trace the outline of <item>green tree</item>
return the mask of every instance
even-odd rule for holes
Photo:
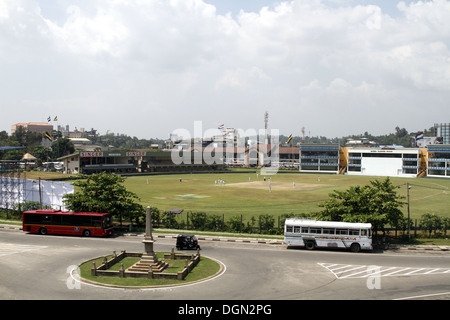
[[[206,215],[204,212],[189,212],[189,217],[190,223],[193,228],[197,230],[204,230],[206,223],[207,220]]]
[[[208,230],[217,231],[221,231],[225,229],[225,226],[224,221],[222,216],[218,215],[208,215],[207,217],[206,226]]]
[[[50,153],[50,152],[49,148],[41,145],[35,146],[32,152],[33,156],[34,156],[42,162],[46,162]]]
[[[52,143],[51,147],[52,153],[51,155],[53,159],[57,159],[58,158],[66,155],[71,154],[75,151],[75,148],[72,142],[67,138],[60,138],[58,139]]]
[[[169,211],[163,211],[161,215],[161,219],[162,223],[165,227],[172,228],[178,228],[178,223],[176,219],[176,217],[174,213]]]
[[[335,191],[329,195],[330,199],[318,206],[325,208],[320,212],[316,213],[316,218],[322,220],[372,223],[374,230],[383,230],[385,225],[390,225],[396,227],[401,225],[403,221],[403,214],[400,209],[405,203],[401,201],[404,197],[398,195],[396,191],[399,187],[393,185],[388,176],[385,180],[381,181],[378,180],[370,181],[370,185],[360,186],[352,186],[346,191]]]
[[[259,217],[259,221],[260,229],[262,233],[272,233],[274,230],[275,223],[275,219],[272,215],[268,214],[264,214],[266,215],[260,215]]]
[[[448,220],[435,214],[427,213],[426,213],[421,216],[420,220],[420,224],[421,228],[429,232],[429,236],[431,237],[431,234],[433,230],[436,237],[437,231],[440,230],[444,231],[446,234],[446,231],[448,227]]]
[[[138,196],[134,193],[126,190],[122,183],[125,181],[125,178],[117,175],[106,173],[87,175],[84,180],[80,180],[73,183],[77,189],[76,193],[64,195],[64,201],[67,208],[72,211],[83,212],[106,212],[111,213],[122,222],[124,218],[132,220],[144,215],[145,211],[142,205],[136,202],[139,200]]]
[[[235,215],[230,217],[227,224],[230,231],[235,232],[242,232],[244,227],[242,221],[242,216],[240,215]]]

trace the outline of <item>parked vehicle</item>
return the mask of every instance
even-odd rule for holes
[[[198,241],[195,235],[189,234],[179,234],[177,237],[176,247],[178,250],[185,249],[200,249],[200,244],[199,246]]]

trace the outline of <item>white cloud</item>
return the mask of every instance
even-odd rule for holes
[[[272,127],[277,126],[282,132],[298,134],[302,126],[315,128],[311,133],[333,136],[368,131],[372,133],[385,133],[399,125],[415,130],[427,127],[449,115],[447,102],[450,97],[450,0],[423,1],[397,4],[398,15],[392,17],[381,5],[367,5],[365,1],[341,1],[297,0],[279,3],[250,12],[242,11],[235,16],[218,14],[216,8],[205,0],[179,0],[161,1],[89,0],[73,2],[62,0],[55,1],[62,10],[57,19],[37,0],[0,0],[0,84],[6,92],[0,98],[1,108],[16,107],[0,120],[0,130],[7,130],[15,122],[38,121],[46,119],[49,113],[58,113],[61,124],[121,132],[142,137],[166,137],[172,130],[182,127],[189,128],[196,119],[214,125],[220,123],[245,129],[262,127],[264,111],[269,110]],[[431,103],[434,114],[422,112]]]
[[[220,90],[220,86],[228,86],[234,88],[240,88],[244,89],[256,84],[257,85],[260,80],[270,80],[270,77],[263,72],[260,68],[253,66],[252,68],[246,69],[239,68],[235,70],[227,70],[222,78],[218,82],[216,88]]]

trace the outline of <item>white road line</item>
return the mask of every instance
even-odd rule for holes
[[[335,272],[337,270],[342,269],[347,267],[351,267],[353,265],[346,265],[339,267],[331,269],[331,268],[328,267],[328,269],[330,269],[330,271]]]
[[[410,275],[417,272],[424,270],[426,269],[424,268],[420,268],[416,269],[407,273],[403,274],[406,275]]]
[[[338,279],[363,278],[371,276],[379,276],[383,277],[394,276],[400,276],[440,274],[446,274],[450,273],[450,269],[436,268],[424,268],[402,267],[393,267],[373,266],[377,269],[369,269],[370,266],[364,265],[351,265],[337,264],[317,263],[329,271]]]
[[[432,297],[435,296],[450,295],[450,292],[442,292],[444,293],[439,293],[423,295],[413,296],[406,297],[394,299],[395,300],[404,300],[420,298]]]
[[[380,275],[381,276],[385,276],[381,273],[388,271],[393,270],[391,269],[395,269],[398,267],[392,267],[385,269],[380,269],[383,267],[377,266],[380,270],[379,271],[369,272],[365,275],[359,277],[359,278],[363,278],[371,276],[376,276]]]
[[[440,270],[442,268],[435,268],[437,269],[433,269],[429,271],[424,273],[425,274],[429,274],[436,271]]]
[[[358,270],[356,269],[366,268],[362,271],[361,271],[354,273],[350,274],[340,277],[341,279],[355,276],[355,275],[363,273],[367,273],[368,272],[367,267],[367,266],[363,265],[365,266],[362,266],[348,270],[346,271]]]
[[[411,269],[411,268],[401,268],[399,269],[387,274],[382,275],[385,276],[390,276],[390,275],[398,273],[404,271]]]

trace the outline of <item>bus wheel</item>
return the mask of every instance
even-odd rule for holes
[[[41,227],[39,230],[39,234],[43,235],[47,235],[47,229],[45,227]]]
[[[311,250],[315,249],[315,243],[312,241],[307,241],[305,245],[306,249]]]
[[[91,235],[91,234],[90,230],[87,229],[83,231],[82,235],[85,237],[90,237]]]
[[[353,252],[359,252],[361,249],[360,245],[358,243],[354,243],[350,246],[350,250]]]

